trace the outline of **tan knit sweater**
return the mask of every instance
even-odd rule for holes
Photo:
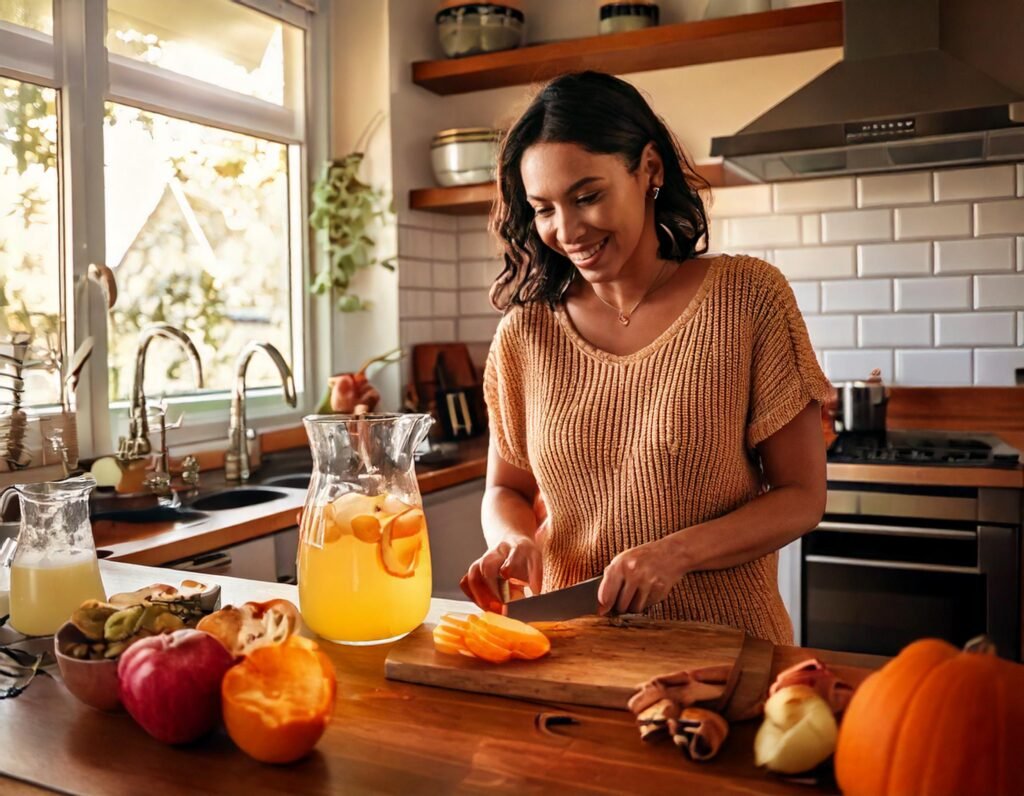
[[[716,256],[688,308],[654,341],[636,353],[619,357],[596,348],[582,338],[561,306],[553,311],[541,302],[510,309],[500,321],[485,368],[485,389],[492,435],[504,460],[533,472],[548,505],[552,525],[545,550],[544,591],[561,588],[600,574],[618,552],[726,514],[754,498],[764,488],[754,447],[787,424],[812,400],[825,401],[830,387],[816,360],[791,289],[777,268],[752,257]],[[647,611],[651,616],[728,624],[777,643],[793,643],[792,627],[777,586],[777,552],[733,568],[689,573],[662,602]]]

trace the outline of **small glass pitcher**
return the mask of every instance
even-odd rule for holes
[[[338,643],[366,645],[399,639],[421,623],[429,611],[432,585],[431,562],[425,518],[414,468],[414,452],[425,437],[433,421],[428,414],[365,414],[361,415],[314,415],[303,418],[315,462],[301,523],[297,563],[300,610],[306,624],[321,637]]]
[[[17,485],[0,500],[0,515],[13,493],[20,499],[21,519],[16,549],[10,571],[10,625],[27,636],[53,635],[82,602],[89,599],[106,601],[89,516],[89,494],[97,483],[91,475],[85,475],[63,481]]]

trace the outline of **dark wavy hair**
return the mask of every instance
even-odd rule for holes
[[[545,85],[503,138],[498,155],[498,200],[491,214],[491,228],[503,241],[505,266],[491,287],[491,302],[498,310],[541,300],[553,307],[576,274],[571,261],[543,244],[534,225],[534,211],[527,199],[520,168],[523,153],[536,143],[573,143],[592,153],[620,155],[631,173],[638,169],[644,148],[653,142],[664,164],[664,181],[655,204],[655,220],[659,257],[681,262],[707,251],[707,215],[699,192],[710,188],[707,182],[697,174],[673,134],[634,86],[618,78],[601,72],[589,71],[561,75]]]

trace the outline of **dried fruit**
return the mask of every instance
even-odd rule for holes
[[[116,612],[107,618],[104,628],[104,639],[109,642],[123,640],[134,634],[138,628],[144,612],[143,606],[137,605]]]
[[[287,600],[275,599],[265,602],[248,602],[239,607],[229,606],[204,618],[198,624],[196,628],[215,636],[234,657],[247,655],[259,648],[283,643],[299,626],[299,614],[297,608]]]
[[[833,754],[838,736],[838,728],[830,706],[813,688],[805,685],[794,685],[780,689],[767,700],[764,707],[764,721],[757,733],[754,745],[756,764],[780,773],[793,774],[810,770]]]
[[[114,606],[94,599],[84,601],[75,611],[70,618],[71,623],[88,639],[96,641],[104,640],[104,629],[107,619],[119,610]]]

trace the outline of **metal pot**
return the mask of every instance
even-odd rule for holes
[[[837,385],[837,408],[832,420],[837,433],[871,433],[884,434],[886,427],[886,410],[889,397],[888,390],[881,380],[879,373],[875,371],[868,380],[847,382]]]

